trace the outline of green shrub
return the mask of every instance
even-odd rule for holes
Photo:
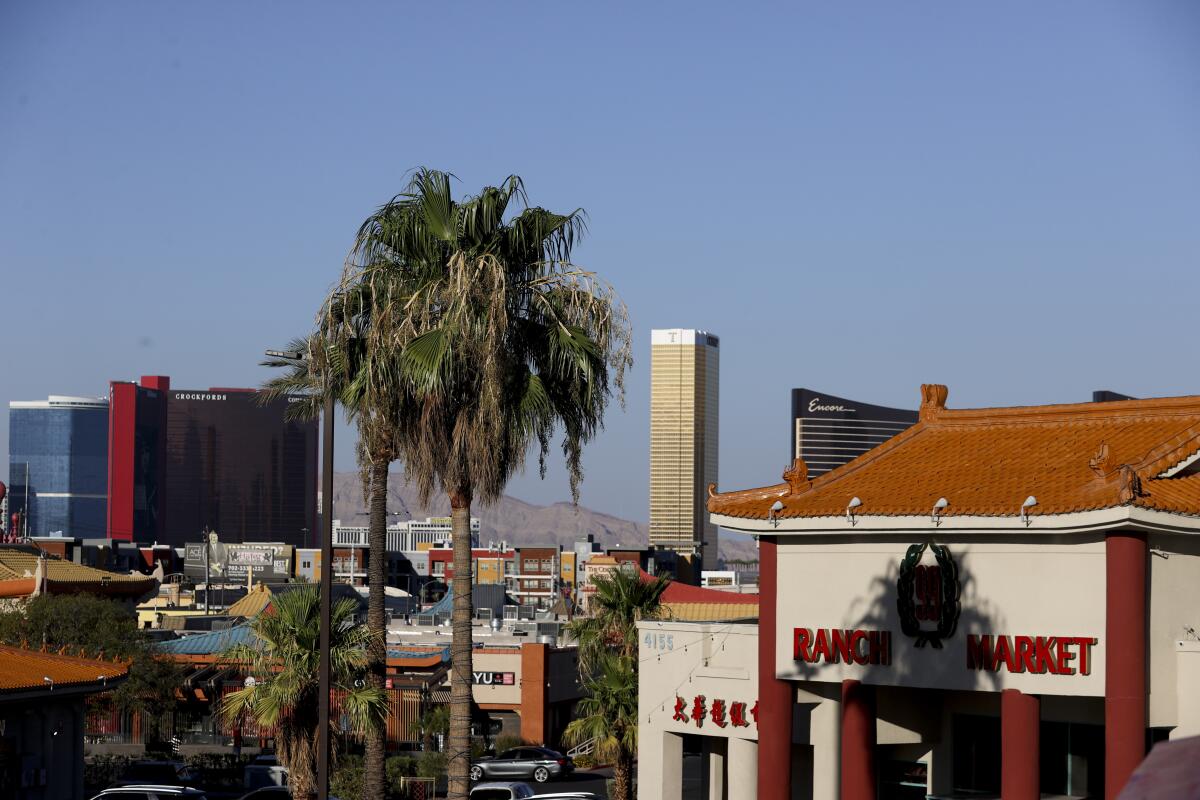
[[[185,758],[186,765],[198,775],[199,783],[207,789],[233,791],[241,790],[243,786],[245,767],[253,760],[253,756],[244,754],[238,755],[230,753],[215,753],[210,752],[193,754]]]
[[[85,760],[84,769],[84,785],[89,790],[106,788],[123,776],[132,760],[130,757],[122,755],[102,754],[93,756]]]
[[[338,757],[334,771],[330,778],[330,794],[343,798],[361,798],[364,779],[363,759],[360,755],[343,754]]]
[[[385,764],[388,783],[395,786],[399,785],[399,778],[415,776],[419,757],[415,755],[395,755],[387,758]]]
[[[574,763],[577,768],[584,769],[591,769],[597,765],[597,761],[594,755],[590,754],[585,754],[574,758]]]
[[[439,778],[445,776],[447,772],[448,758],[446,754],[442,752],[431,751],[423,753],[417,765],[416,772],[419,777]]]
[[[523,742],[520,737],[509,734],[504,734],[497,736],[494,740],[494,746],[497,754],[501,753],[507,750],[522,746]]]

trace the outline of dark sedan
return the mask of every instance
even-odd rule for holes
[[[572,759],[556,751],[540,747],[521,747],[506,751],[496,756],[479,758],[471,767],[470,776],[472,780],[523,778],[543,783],[553,778],[559,778],[570,774],[575,769]]]

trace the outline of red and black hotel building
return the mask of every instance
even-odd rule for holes
[[[709,495],[713,523],[757,536],[761,552],[757,672],[757,782],[725,783],[721,798],[875,800],[879,797],[1036,799],[1046,795],[1115,799],[1154,742],[1200,734],[1200,410],[1200,396],[1014,408],[946,409],[946,386],[927,385],[916,424],[848,463],[813,478],[799,458],[774,486]]]
[[[204,529],[216,531],[225,542],[270,541],[307,547],[316,532],[317,422],[285,419],[286,398],[264,404],[254,389],[172,390],[167,376],[143,376],[139,382],[111,382],[110,390],[107,536],[112,539],[180,546],[197,539]]]

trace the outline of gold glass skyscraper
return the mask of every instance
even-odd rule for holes
[[[650,544],[688,554],[700,555],[700,569],[716,569],[718,536],[716,527],[709,523],[705,506],[707,485],[718,480],[719,344],[719,338],[704,331],[681,329],[657,329],[652,331],[651,379]]]

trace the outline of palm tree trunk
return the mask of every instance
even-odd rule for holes
[[[448,800],[467,800],[469,789],[471,703],[472,699],[472,613],[471,527],[470,522],[472,497],[468,489],[450,493],[454,574],[453,579],[451,701],[449,735]]]
[[[614,783],[613,800],[633,800],[632,791],[632,755],[622,749],[617,758],[614,768]]]
[[[375,459],[370,468],[370,485],[367,580],[369,588],[367,625],[372,636],[368,651],[368,680],[370,685],[384,691],[386,676],[386,624],[384,587],[386,580],[386,511],[389,462],[385,457]],[[386,783],[385,767],[387,730],[386,720],[367,731],[365,739],[363,790],[363,800],[377,800],[385,795]]]

